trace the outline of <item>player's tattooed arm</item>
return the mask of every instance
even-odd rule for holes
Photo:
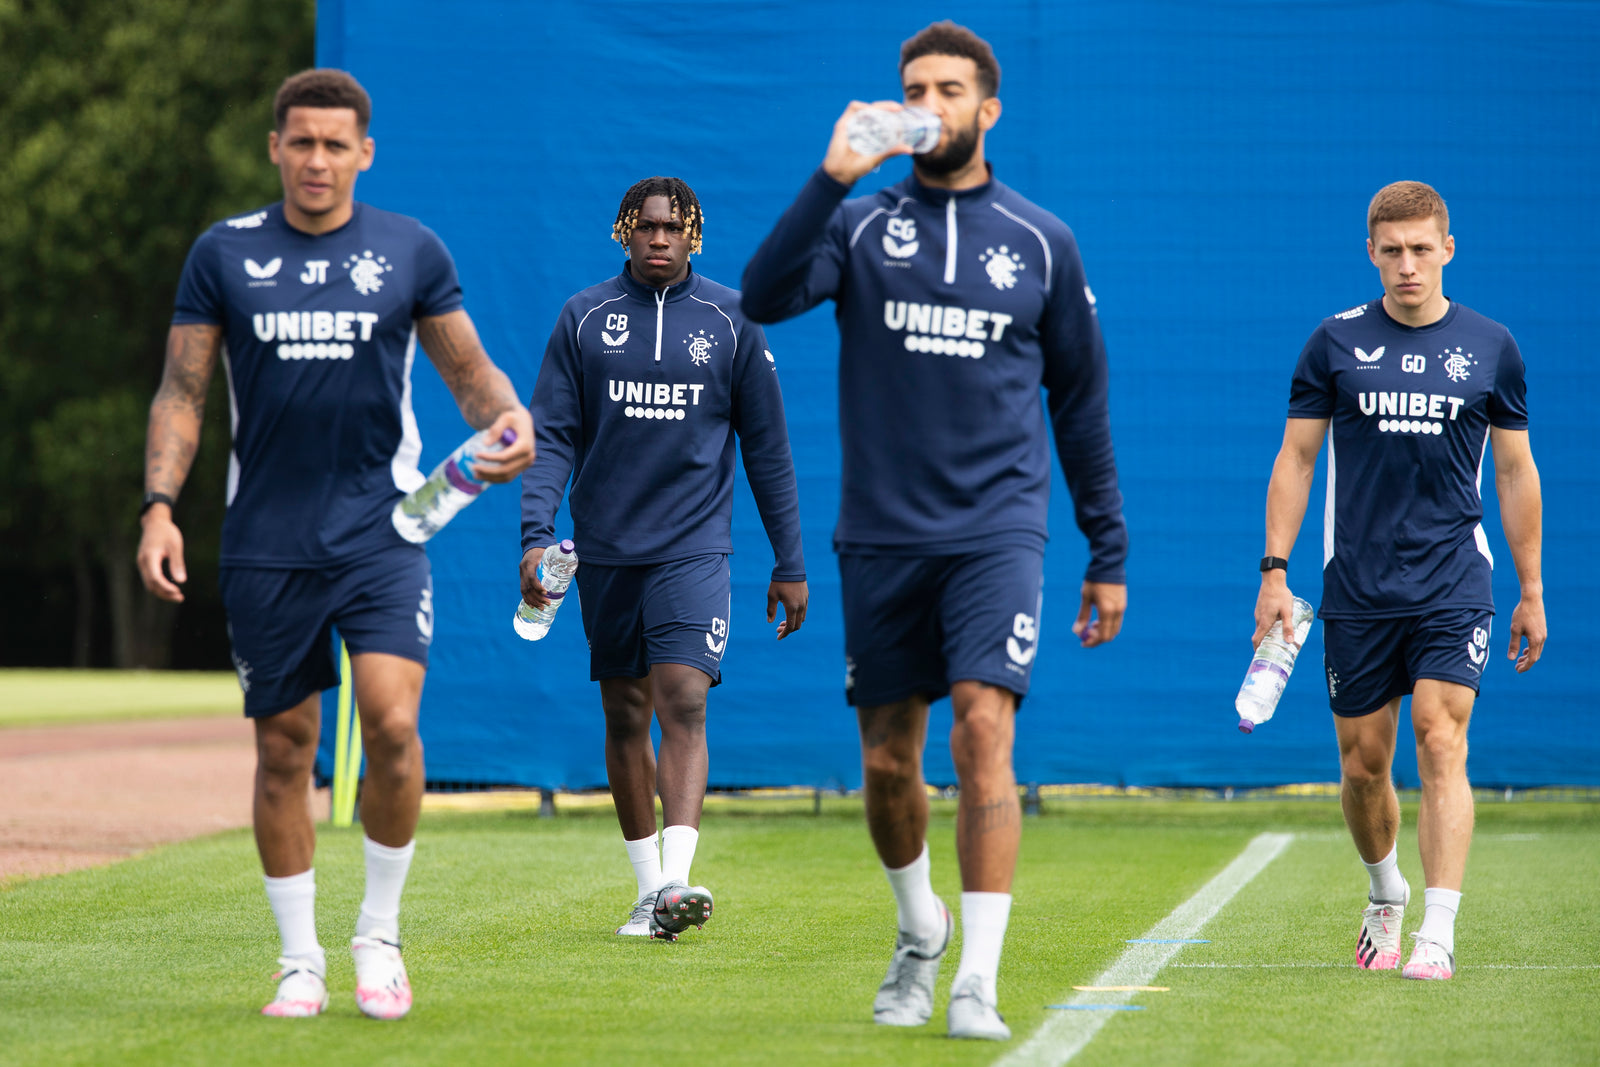
[[[183,324],[170,327],[162,381],[151,407],[146,448],[145,491],[176,498],[192,466],[201,433],[206,396],[222,343],[221,327],[214,324]],[[167,504],[157,503],[144,510],[136,562],[146,588],[161,599],[180,603],[184,598],[180,586],[187,580],[183,539]]]
[[[188,475],[199,443],[207,393],[221,347],[221,328],[218,324],[176,324],[169,329],[162,381],[151,407],[146,447],[145,490],[176,498]]]
[[[462,310],[417,320],[419,337],[425,350],[457,402],[468,423],[478,430],[487,429],[502,412],[520,405],[509,379],[488,357],[470,317]]]
[[[476,430],[490,429],[498,435],[510,428],[516,435],[516,441],[499,449],[479,453],[473,462],[476,475],[487,482],[505,482],[521,473],[534,459],[532,418],[519,400],[508,376],[495,365],[486,352],[468,313],[459,310],[445,314],[416,320],[421,344],[455,399],[466,421]]]

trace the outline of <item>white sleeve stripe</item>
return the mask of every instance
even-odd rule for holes
[[[618,296],[611,298],[596,305],[587,311],[580,319],[578,326],[575,331],[574,341],[581,351],[581,329],[588,316],[600,308],[611,302],[623,299],[626,294],[622,294]]]
[[[866,226],[879,214],[898,215],[905,205],[914,198],[905,197],[898,201],[892,210],[881,207],[875,209],[865,217],[852,233],[848,247],[853,248]]]
[[[716,304],[698,297],[691,293],[689,295],[691,299],[711,307],[715,310],[727,321],[732,332],[736,355],[738,343],[737,330],[731,318]]]
[[[996,202],[991,202],[991,207],[1031,231],[1041,244],[1045,263],[1045,279],[1044,283],[1047,291],[1050,287],[1053,270],[1052,254],[1047,240],[1040,230],[1036,227]]]

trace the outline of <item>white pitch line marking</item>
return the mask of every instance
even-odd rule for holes
[[[1265,833],[1257,836],[1233,862],[1143,936],[1149,942],[1191,938],[1294,840],[1293,834]],[[1083,1049],[1114,1012],[1053,1010],[1035,1034],[996,1063],[995,1067],[1060,1067]],[[1132,943],[1111,966],[1088,984],[1096,986],[1147,985],[1182,947],[1181,943]],[[1068,1003],[1127,1003],[1135,994],[1078,993]]]

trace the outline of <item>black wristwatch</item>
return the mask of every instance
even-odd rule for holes
[[[1273,556],[1264,556],[1260,562],[1260,572],[1265,573],[1274,569],[1279,569],[1287,571],[1288,563],[1287,559]]]
[[[158,492],[146,492],[137,516],[142,519],[143,515],[153,506],[157,504],[166,504],[170,510],[175,504],[175,500],[169,495]]]

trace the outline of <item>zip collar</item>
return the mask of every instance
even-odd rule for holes
[[[626,262],[616,279],[619,288],[628,295],[649,304],[673,303],[686,298],[698,289],[701,277],[690,266],[688,274],[683,281],[663,289],[641,283],[633,277]]]
[[[990,179],[980,185],[960,190],[953,190],[925,185],[916,176],[914,170],[904,183],[906,193],[925,203],[943,208],[945,204],[953,200],[958,202],[973,201],[998,194],[1003,187],[993,176],[993,164],[986,163]]]

